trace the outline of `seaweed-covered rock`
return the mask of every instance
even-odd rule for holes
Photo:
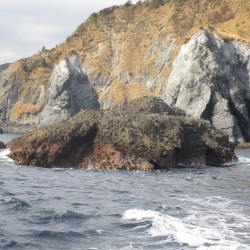
[[[193,163],[198,164],[219,165],[231,161],[234,157],[232,146],[228,139],[228,136],[212,127],[209,122],[200,119],[196,119],[182,116],[179,110],[172,109],[158,98],[149,98],[145,97],[134,101],[114,111],[93,111],[87,110],[80,112],[75,116],[66,122],[46,128],[34,131],[12,141],[8,144],[8,148],[11,150],[10,157],[14,159],[17,164],[47,167],[65,167],[101,169],[132,170],[142,170],[163,169],[176,166],[179,164],[189,164]],[[161,103],[159,110],[156,106]]]

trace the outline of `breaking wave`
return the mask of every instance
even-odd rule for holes
[[[10,150],[8,149],[4,150],[0,150],[0,161],[9,162],[13,163],[14,161],[10,158],[7,156],[10,154]]]
[[[138,222],[144,223],[144,233],[151,237],[164,237],[163,242],[161,239],[161,244],[165,244],[170,243],[174,244],[187,245],[185,249],[208,250],[245,250],[249,249],[249,246],[244,244],[244,240],[249,240],[250,238],[246,231],[250,230],[250,219],[243,216],[241,212],[234,209],[230,208],[230,201],[219,197],[211,197],[205,200],[199,199],[194,199],[193,202],[200,204],[206,204],[208,205],[207,209],[197,211],[197,208],[193,207],[188,211],[188,215],[183,218],[179,218],[166,214],[166,211],[161,212],[150,210],[136,209],[130,209],[125,211],[122,217],[123,222],[135,223],[134,230],[142,229],[142,225],[138,227]],[[189,201],[190,197],[182,197],[182,201],[186,199]]]
[[[250,164],[250,158],[249,158],[238,156],[237,159],[238,157],[237,163],[240,164]]]

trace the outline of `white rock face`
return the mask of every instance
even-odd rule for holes
[[[78,112],[83,109],[87,109],[96,110],[100,107],[98,100],[98,96],[96,92],[92,86],[89,82],[87,77],[82,68],[78,55],[75,53],[71,53],[68,57],[60,62],[55,68],[52,74],[50,81],[48,92],[47,102],[43,110],[40,115],[40,125],[49,125],[58,123],[67,120]]]
[[[173,64],[173,69],[165,88],[162,93],[163,99],[170,105],[175,106],[183,110],[188,114],[195,117],[199,117],[207,119],[217,128],[225,131],[230,137],[231,141],[250,141],[250,126],[249,122],[250,104],[250,49],[244,46],[241,42],[224,40],[216,35],[207,31],[201,30],[191,38],[187,44],[183,45]]]

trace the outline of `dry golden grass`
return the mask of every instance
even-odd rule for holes
[[[219,35],[227,39],[234,39],[239,40],[246,43],[246,44],[250,45],[250,27],[249,23],[250,17],[250,1],[236,0],[226,0],[208,1],[203,0],[197,1],[193,0],[189,0],[184,3],[179,10],[177,7],[177,12],[179,15],[180,23],[176,25],[178,32],[183,32],[186,40],[195,32],[201,27],[205,29],[212,29]],[[193,19],[193,24],[191,30],[186,30],[180,27],[185,27],[185,23],[190,22],[190,19]]]
[[[241,143],[236,146],[236,149],[250,149],[250,143],[244,142],[246,143]]]
[[[105,89],[101,94],[99,97],[100,101],[105,97],[105,99],[109,102],[113,104],[118,104],[122,102],[124,100],[131,100],[136,99],[140,97],[147,96],[151,96],[155,95],[146,85],[134,83],[133,84],[125,85],[122,83],[118,81],[113,81],[110,85],[110,86]]]
[[[145,60],[144,55],[148,48],[154,41],[171,33],[177,41],[176,53],[178,53],[180,46],[184,43],[200,28],[209,29],[212,27],[218,34],[226,38],[236,39],[248,43],[250,38],[250,30],[249,19],[250,21],[249,1],[237,0],[219,0],[215,1],[199,0],[187,0],[177,4],[170,3],[156,8],[152,8],[144,4],[135,6],[120,7],[107,14],[102,14],[92,15],[84,24],[80,25],[70,38],[62,45],[56,48],[62,50],[62,54],[71,49],[76,50],[81,56],[82,61],[85,62],[87,72],[95,74],[103,74],[108,79],[113,70],[114,51],[119,51],[121,59],[119,68],[117,74],[126,71],[131,71],[136,79],[140,78],[140,70],[137,66],[138,64],[142,68],[149,67],[151,71],[155,71],[155,62],[151,59]]]
[[[15,120],[21,117],[22,114],[33,114],[37,113],[41,110],[44,105],[44,102],[42,101],[35,104],[29,103],[27,103],[17,102],[12,108],[10,112],[10,120]]]
[[[119,82],[114,82],[106,89],[102,92],[99,88],[100,98],[106,97],[116,103],[118,103],[124,99],[131,99],[145,95],[156,95],[160,93],[161,86],[157,86],[155,90],[149,90],[142,81],[140,83],[142,69],[146,68],[150,69],[151,74],[157,77],[157,71],[155,61],[152,56],[145,59],[146,52],[153,42],[170,34],[176,39],[176,48],[172,56],[173,60],[178,53],[182,44],[187,42],[193,34],[197,32],[200,28],[212,30],[226,39],[235,39],[241,41],[250,46],[250,1],[246,0],[187,0],[185,1],[172,1],[157,8],[153,8],[144,4],[128,5],[91,15],[87,21],[79,26],[75,32],[63,43],[49,51],[40,52],[30,57],[11,64],[10,71],[14,73],[18,70],[24,73],[18,75],[19,79],[18,83],[22,82],[23,84],[20,95],[21,99],[26,99],[32,89],[39,84],[43,85],[47,89],[50,76],[54,66],[71,51],[74,50],[80,55],[84,67],[90,78],[97,75],[101,75],[107,79],[115,78],[125,72],[131,72],[133,76],[134,80],[137,84],[124,85]],[[24,104],[20,102],[13,106],[12,117],[19,117],[22,112],[35,112],[40,109],[40,105]],[[160,85],[165,85],[171,71],[171,66],[163,71],[159,80]],[[30,103],[35,103],[31,95],[30,98]]]

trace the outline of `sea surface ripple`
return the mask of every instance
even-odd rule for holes
[[[250,151],[243,150],[236,152],[241,156],[240,163],[229,166],[219,167],[194,166],[190,167],[185,166],[167,171],[141,172],[91,171],[60,169],[48,169],[18,166],[8,159],[6,150],[1,150],[0,155],[0,249],[71,249],[130,250],[134,249],[203,250],[250,250],[250,167]],[[7,135],[1,135],[0,140],[8,141],[12,136]]]

